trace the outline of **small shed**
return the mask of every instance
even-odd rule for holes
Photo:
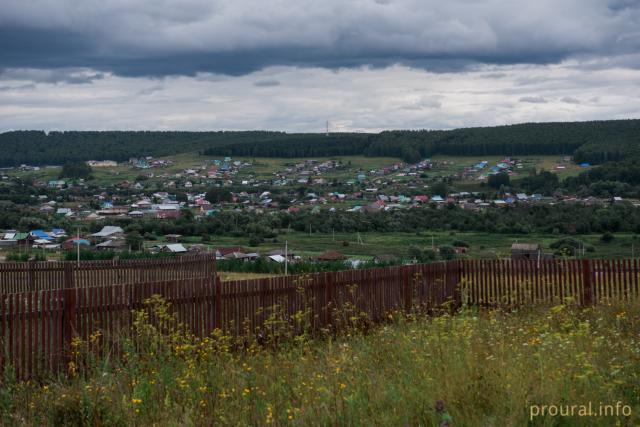
[[[343,261],[347,259],[347,257],[341,253],[337,251],[333,250],[327,250],[327,251],[317,257],[318,262],[319,261],[327,262],[334,261]]]
[[[183,245],[179,243],[174,243],[176,244],[168,244],[163,246],[160,250],[161,252],[176,253],[184,253],[188,252],[187,250]]]
[[[107,240],[94,246],[97,251],[113,251],[117,252],[122,251],[126,249],[126,244],[124,240],[114,240]]]
[[[537,259],[542,256],[541,250],[541,246],[536,243],[513,243],[511,247],[511,259]]]

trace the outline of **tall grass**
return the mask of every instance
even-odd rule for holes
[[[634,305],[580,309],[563,306],[530,308],[513,311],[480,311],[465,309],[453,315],[444,312],[434,317],[391,314],[388,323],[374,328],[361,328],[366,322],[355,310],[344,314],[341,332],[312,333],[308,328],[308,313],[301,313],[292,319],[283,319],[276,308],[272,311],[262,332],[235,339],[219,331],[204,339],[193,338],[170,314],[170,307],[159,298],[150,299],[145,309],[137,313],[133,327],[120,341],[121,355],[117,358],[107,353],[94,356],[93,345],[104,338],[96,333],[88,342],[76,341],[69,377],[53,378],[41,383],[15,383],[7,373],[0,391],[0,409],[4,425],[340,425],[440,426],[601,425],[636,425],[640,420],[640,306]],[[620,401],[632,408],[631,418],[540,417],[530,421],[530,404],[607,404]]]

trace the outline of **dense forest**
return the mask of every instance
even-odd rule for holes
[[[437,154],[458,155],[574,155],[577,162],[603,163],[640,155],[640,120],[611,120],[607,121],[553,123],[532,123],[504,126],[447,130],[387,131],[376,134],[355,133],[313,134],[290,134],[282,132],[260,131],[228,132],[94,131],[43,132],[39,131],[14,131],[0,134],[0,166],[62,164],[79,161],[109,159],[119,161],[138,156],[165,156],[184,152],[197,151],[207,155],[253,156],[260,157],[313,157],[347,155],[392,156],[411,161]]]
[[[457,129],[453,130],[386,131],[378,134],[342,134],[326,136],[315,134],[286,135],[274,139],[267,144],[259,141],[223,144],[205,150],[205,154],[283,157],[318,156],[358,153],[370,156],[385,156],[400,157],[409,162],[438,154],[471,156],[498,155],[518,156],[535,154],[544,155],[574,155],[577,162],[602,163],[608,161],[620,160],[629,156],[640,154],[640,120],[613,120],[609,121],[554,123],[531,123],[505,126]]]
[[[240,132],[190,132],[160,131],[71,131],[61,132],[25,131],[0,132],[0,167],[15,166],[22,164],[37,165],[58,165],[89,160],[104,160],[127,161],[130,157],[151,156],[166,156],[185,152],[200,151],[218,144],[244,143],[271,138],[278,135],[287,135],[279,132],[254,131]]]

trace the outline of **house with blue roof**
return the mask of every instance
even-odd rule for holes
[[[36,239],[54,240],[53,239],[53,237],[44,231],[42,230],[34,230],[29,233],[29,234]]]

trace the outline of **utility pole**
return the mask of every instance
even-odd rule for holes
[[[80,228],[78,225],[77,230],[77,239],[76,243],[77,251],[77,264],[79,267],[80,263]]]
[[[288,275],[288,241],[285,241],[285,276]]]

